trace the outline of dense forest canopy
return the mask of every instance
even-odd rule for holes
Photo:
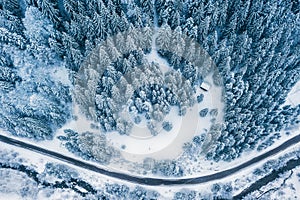
[[[99,53],[107,56],[106,63],[113,59],[111,73],[106,73],[97,84],[97,95],[104,95],[105,90],[112,91],[105,95],[117,95],[118,91],[113,86],[114,81],[127,70],[123,70],[136,62],[141,64],[143,55],[149,53],[149,47],[155,24],[154,19],[156,14],[161,33],[157,35],[157,43],[165,48],[158,49],[159,54],[163,57],[193,85],[202,78],[197,71],[195,64],[186,62],[184,57],[194,60],[199,53],[196,47],[194,54],[192,43],[167,44],[169,37],[173,37],[172,31],[188,36],[201,45],[213,60],[219,73],[214,73],[215,83],[224,86],[225,117],[222,132],[216,143],[207,154],[208,159],[231,161],[247,149],[254,149],[266,137],[274,135],[299,122],[300,106],[283,105],[290,90],[300,78],[300,52],[299,36],[300,24],[299,1],[255,0],[208,0],[200,1],[184,0],[180,1],[166,0],[132,0],[128,1],[114,0],[1,0],[0,5],[0,79],[1,101],[0,127],[15,135],[43,140],[52,138],[55,131],[70,119],[71,113],[70,102],[71,104],[70,89],[76,84],[74,80],[83,62],[95,48],[108,38],[122,32],[142,28],[145,41],[136,50],[120,56],[115,48],[104,49]],[[109,110],[102,109],[100,99],[92,99],[98,108],[94,114],[106,130],[116,129],[126,134],[127,124],[117,120]],[[65,84],[52,78],[50,70],[65,67],[69,70],[71,84]],[[163,50],[170,45],[178,50],[189,55],[178,56]],[[134,48],[137,42],[128,36],[126,45],[118,48]],[[172,96],[170,92],[169,99],[168,103],[172,104]],[[111,41],[112,47],[119,44],[115,41]]]

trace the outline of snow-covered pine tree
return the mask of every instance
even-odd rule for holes
[[[37,5],[42,12],[45,16],[49,17],[50,20],[56,25],[58,25],[61,21],[61,17],[60,12],[58,8],[57,2],[50,0],[37,0]]]

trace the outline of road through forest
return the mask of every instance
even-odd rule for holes
[[[56,152],[49,150],[21,141],[4,136],[0,134],[0,141],[8,144],[16,146],[39,153],[70,164],[79,167],[107,176],[138,184],[154,186],[161,185],[177,185],[196,184],[203,183],[224,178],[229,176],[235,173],[256,163],[274,155],[287,148],[300,142],[300,135],[295,136],[285,142],[279,146],[263,154],[258,156],[235,167],[222,171],[207,175],[191,178],[152,178],[144,177],[132,176],[128,174],[124,174],[119,172],[110,171],[106,169],[99,167],[89,163],[72,158]]]

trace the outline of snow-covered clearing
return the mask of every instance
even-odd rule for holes
[[[285,103],[285,105],[289,105],[289,104],[293,106],[296,106],[300,104],[300,82],[299,80],[289,93],[287,97],[287,99]]]
[[[159,133],[157,136],[152,136],[149,131],[146,125],[135,125],[130,136],[120,134],[116,132],[108,133],[107,138],[110,143],[121,152],[123,157],[128,160],[135,162],[142,162],[146,158],[153,158],[158,160],[167,159],[175,159],[183,152],[182,146],[186,143],[191,141],[195,135],[207,132],[212,124],[211,120],[212,118],[209,114],[203,118],[199,116],[199,111],[205,108],[214,109],[218,108],[219,112],[216,118],[216,122],[222,122],[223,116],[223,104],[221,100],[221,87],[214,86],[207,92],[205,92],[199,88],[197,89],[196,96],[204,92],[204,97],[203,102],[195,104],[193,107],[189,108],[185,116],[178,116],[178,108],[173,107],[170,113],[165,117],[165,121],[169,121],[172,122],[173,126],[172,130],[168,132],[157,126]],[[212,74],[205,81],[212,83]],[[138,132],[143,132],[143,137],[142,135]],[[139,135],[142,137],[135,137]]]
[[[218,163],[208,160],[202,156],[198,156],[198,162],[189,161],[186,166],[188,166],[187,168],[192,173],[187,177],[195,177],[201,173],[201,175],[206,175],[211,174],[215,171],[221,171],[237,166],[262,154],[270,150],[279,146],[289,139],[295,136],[300,133],[300,126],[295,126],[280,132],[281,137],[277,140],[275,140],[274,144],[260,151],[255,150],[247,151],[243,152],[241,156],[230,162],[220,161]],[[293,106],[297,106],[300,102],[299,103],[300,97],[300,80],[293,88],[289,94],[286,101],[285,105],[293,104]],[[214,105],[220,106],[217,100]],[[214,91],[214,96],[218,95],[218,93]],[[289,131],[289,135],[285,134]],[[294,104],[292,102],[298,102]],[[217,116],[222,117],[223,115]],[[214,88],[210,89],[213,90]]]
[[[163,58],[159,55],[157,50],[158,50],[156,46],[156,39],[158,35],[158,23],[156,9],[154,9],[154,33],[152,37],[151,50],[151,52],[145,56],[149,63],[155,62],[153,63],[158,63],[163,74],[164,74],[170,70],[171,68],[168,62]]]
[[[0,200],[11,200],[9,199],[14,200],[22,200],[22,197],[18,194],[13,192],[9,192],[3,193],[1,192],[0,196]]]
[[[222,122],[223,118],[223,110],[224,106],[222,100],[222,88],[214,86],[207,92],[205,92],[197,87],[196,96],[204,92],[204,100],[200,104],[196,104],[191,108],[189,108],[185,116],[178,116],[178,109],[173,107],[170,113],[165,117],[165,121],[170,121],[174,125],[170,132],[165,131],[160,127],[156,127],[160,130],[158,136],[152,136],[145,124],[139,125],[135,125],[132,130],[132,132],[129,137],[125,135],[120,135],[116,132],[107,134],[108,139],[114,147],[119,149],[125,159],[135,162],[142,162],[146,157],[154,158],[158,160],[165,159],[176,159],[183,151],[182,146],[186,143],[191,141],[194,136],[204,132],[204,133],[208,131],[212,123],[210,117],[199,118],[199,111],[205,108],[214,109],[218,109],[219,113],[216,118],[216,122]],[[157,37],[158,31],[157,16],[155,8],[154,10],[154,33],[152,37],[152,43],[151,52],[145,56],[149,63],[153,62],[158,64],[162,73],[164,74],[172,69],[167,61],[158,54],[156,44],[155,42]],[[213,85],[212,74],[210,74],[205,80]],[[211,138],[213,141],[215,138]]]
[[[199,117],[198,111],[206,107],[210,109],[218,107],[219,113],[216,119],[220,122],[223,118],[223,104],[221,101],[221,88],[215,87],[213,86],[207,93],[198,88],[197,93],[204,93],[205,95],[203,100],[200,104],[196,104],[192,109],[188,110],[187,114],[182,118],[176,114],[176,109],[172,109],[170,115],[166,116],[166,120],[173,122],[173,129],[169,132],[162,130],[162,132],[156,136],[152,136],[149,138],[139,138],[126,136],[122,136],[118,134],[107,134],[107,138],[112,145],[121,152],[122,156],[127,160],[140,162],[147,157],[152,157],[158,159],[174,159],[182,153],[182,145],[186,142],[191,141],[194,135],[197,135],[207,131],[210,126],[211,117],[209,116],[202,118]],[[287,135],[283,132],[280,140],[276,140],[273,145],[260,152],[254,151],[246,152],[240,157],[229,163],[227,162],[221,161],[217,163],[208,161],[202,156],[201,159],[196,162],[186,162],[187,166],[192,169],[192,173],[187,176],[194,177],[201,175],[211,174],[216,171],[221,171],[236,166],[261,154],[279,145],[296,134],[300,131],[298,127],[297,129],[292,130],[290,135]],[[77,116],[77,121],[73,120],[68,123],[56,133],[56,136],[64,134],[63,130],[69,128],[80,133],[87,131],[93,132],[96,134],[101,134],[99,130],[91,129],[91,121],[88,121],[79,111],[78,106],[75,105],[73,114]],[[31,144],[55,151],[74,158],[81,160],[81,159],[66,150],[61,144],[59,140],[56,137],[51,141],[34,142],[25,138],[20,139]],[[117,162],[113,163],[108,166],[103,166],[97,163],[86,161],[88,162],[101,167],[108,168],[113,170],[136,174],[133,168]],[[19,140],[20,138],[11,136],[10,133],[2,132],[2,134]],[[211,76],[208,76],[206,81],[210,82]],[[126,149],[121,149],[122,145],[126,145]],[[144,128],[142,127],[137,127],[136,131]]]

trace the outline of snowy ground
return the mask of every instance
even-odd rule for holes
[[[274,144],[259,152],[257,150],[249,151],[244,152],[240,157],[230,162],[220,161],[218,163],[211,161],[207,160],[204,156],[199,156],[197,162],[192,161],[188,160],[185,162],[187,163],[186,168],[187,171],[190,172],[187,176],[188,177],[195,177],[199,175],[199,174],[204,175],[212,174],[213,172],[222,171],[232,168],[248,161],[270,150],[279,146],[287,140],[296,135],[300,133],[300,129],[299,127],[296,129],[292,130],[290,135],[286,135],[284,131],[281,133],[282,135],[281,139],[277,140],[276,139]]]
[[[147,157],[152,157],[157,159],[176,158],[182,153],[182,146],[185,142],[190,141],[196,135],[207,132],[211,124],[211,118],[209,115],[203,119],[199,117],[198,111],[206,107],[210,109],[218,108],[219,114],[216,119],[217,122],[222,122],[223,116],[223,103],[221,100],[221,88],[213,86],[208,92],[201,91],[201,89],[198,89],[197,93],[204,93],[205,95],[203,102],[194,106],[182,119],[175,114],[170,115],[165,118],[172,122],[174,126],[171,132],[161,132],[158,136],[149,138],[140,138],[116,135],[117,134],[112,134],[107,137],[115,148],[121,151],[122,156],[126,159],[119,163],[117,162],[113,163],[109,166],[100,166],[102,167],[133,174],[141,174],[141,172],[135,172],[136,168],[133,162],[126,163],[126,160],[131,161],[140,162]],[[190,169],[189,177],[194,177],[200,174],[203,175],[210,174],[216,171],[221,171],[236,166],[261,154],[281,144],[288,139],[300,133],[299,127],[294,127],[294,129],[289,130],[290,135],[286,135],[284,131],[281,134],[282,136],[280,140],[276,140],[273,145],[260,152],[254,151],[243,153],[241,157],[236,159],[230,163],[221,161],[217,163],[206,160],[203,155],[199,156],[197,162],[193,161],[186,161],[186,165],[187,169]],[[68,123],[56,133],[56,136],[60,135],[64,135],[63,130],[66,129],[72,129],[78,132],[83,132],[88,131],[97,133],[100,130],[91,129],[91,121],[86,120],[84,116],[80,115],[77,107],[74,108],[74,114],[78,117],[77,121],[73,120]],[[60,142],[56,137],[51,141],[44,141],[36,143],[25,138],[22,138],[21,140],[47,149],[52,150],[77,159],[81,159],[68,152],[64,147],[62,147]],[[286,101],[295,101],[300,98],[300,81],[292,90],[289,95]],[[21,138],[11,136],[10,134],[3,132],[2,134],[17,139]],[[207,76],[206,82],[212,82],[211,76]],[[142,127],[137,127],[136,131],[141,131]],[[127,147],[124,149],[121,148],[123,144]],[[175,112],[174,108],[171,112]],[[99,164],[93,163],[94,164],[99,166]]]
[[[170,114],[166,116],[166,120],[173,122],[173,128],[169,133],[163,130],[155,137],[148,133],[145,126],[135,126],[131,136],[121,136],[115,132],[107,135],[108,140],[114,147],[120,151],[122,156],[127,160],[133,162],[142,162],[144,158],[151,157],[158,160],[163,159],[176,159],[182,152],[182,147],[185,143],[190,141],[196,135],[203,133],[207,133],[212,123],[212,117],[208,116],[203,118],[199,118],[199,110],[206,108],[213,109],[217,108],[219,112],[215,123],[222,122],[223,118],[223,110],[224,106],[221,100],[222,88],[214,86],[207,92],[201,91],[201,89],[197,88],[197,94],[203,93],[205,95],[202,103],[196,105],[188,111],[186,115],[182,118],[176,115],[176,108],[173,108]],[[300,131],[299,127],[295,127],[290,130],[291,134],[287,135],[283,132],[281,133],[282,137],[271,146],[260,152],[253,151],[243,153],[241,157],[236,159],[230,163],[221,161],[218,163],[207,161],[202,154],[196,162],[189,161],[187,167],[191,169],[189,176],[195,176],[209,174],[230,168],[253,158],[279,145],[296,134]],[[93,132],[97,134],[97,130],[91,128],[91,122],[85,119],[79,112],[78,107],[74,107],[74,113],[79,119],[71,121],[57,132],[55,136],[64,135],[63,129],[71,129],[80,133],[87,131]],[[155,13],[154,22],[154,32],[152,40],[152,50],[146,57],[149,62],[154,62],[158,63],[163,73],[172,70],[167,61],[159,56],[156,49],[155,40],[157,36],[157,17]],[[60,142],[56,137],[51,141],[45,141],[37,143],[24,138],[21,140],[51,150],[59,152],[68,156],[80,159],[75,156],[62,147]],[[290,104],[294,106],[300,104],[300,82],[298,82],[288,96],[286,104]],[[53,72],[53,78],[63,81],[68,80],[68,72],[65,70]],[[112,167],[114,170],[129,171],[133,172],[133,170],[126,167],[121,164],[115,163],[110,166],[105,167]],[[205,81],[212,84],[212,77],[210,74]],[[209,138],[207,143],[212,142],[217,138]],[[21,138],[14,137],[7,133],[2,134],[18,139]],[[63,84],[70,85],[69,80]]]
[[[171,68],[169,64],[166,60],[161,58],[159,54],[157,53],[156,48],[152,47],[152,51],[148,54],[145,56],[149,63],[155,62],[153,63],[158,63],[160,67],[160,69],[162,72],[164,74],[169,71],[170,71]]]
[[[204,101],[199,104],[195,104],[199,107],[191,110],[195,112],[188,111],[187,115],[182,119],[181,119],[175,115],[166,116],[169,117],[174,117],[169,120],[175,122],[173,129],[171,132],[162,133],[155,137],[152,137],[149,141],[146,139],[144,144],[148,144],[148,146],[144,145],[139,146],[142,140],[131,140],[132,137],[124,136],[129,140],[123,143],[125,139],[115,135],[117,138],[113,138],[113,135],[109,135],[108,137],[117,149],[122,150],[121,145],[125,143],[126,147],[121,153],[127,159],[133,161],[140,161],[146,157],[152,156],[157,159],[172,158],[176,158],[182,151],[181,145],[186,141],[190,141],[194,134],[199,134],[205,132],[209,126],[211,118],[210,115],[204,118],[200,118],[197,111],[206,107],[213,108],[219,108],[219,114],[216,120],[221,120],[223,116],[221,112],[223,104],[220,100],[216,101],[218,94],[221,99],[221,89],[212,87],[211,90],[205,93]],[[200,158],[197,162],[187,161],[186,164],[187,168],[191,169],[191,173],[187,176],[191,177],[198,176],[199,174],[203,175],[210,174],[216,171],[221,171],[236,166],[261,154],[281,144],[288,139],[296,134],[300,132],[299,128],[291,131],[291,135],[282,134],[282,138],[278,140],[270,147],[260,152],[253,151],[251,152],[246,152],[240,157],[229,163],[221,161],[218,163],[208,161],[202,156],[198,157]],[[79,132],[89,131],[94,132],[100,130],[91,129],[90,125],[90,121],[86,120],[84,116],[80,115],[77,106],[74,109],[74,114],[78,117],[77,121],[72,121],[67,124],[57,132],[56,136],[60,135],[64,135],[63,130],[69,128]],[[37,143],[24,138],[23,141],[48,149],[59,152],[65,155],[78,159],[80,159],[69,152],[63,147],[61,145],[59,140],[55,138],[51,141],[45,141]],[[135,172],[134,163],[130,162],[126,163],[127,162],[117,163],[117,162],[105,167],[118,171],[122,171],[126,173],[130,172],[132,174],[140,174],[140,172]],[[151,145],[151,141],[155,142],[157,149],[154,148],[155,146]],[[12,137],[10,134],[3,132],[2,134]],[[195,127],[190,125],[192,121],[195,122],[191,124]],[[198,92],[202,92],[199,88]],[[197,128],[193,125],[197,124]],[[16,137],[12,138],[21,139]],[[209,78],[205,81],[209,81]],[[195,129],[196,131],[190,130]],[[98,165],[100,164],[92,163]]]
[[[121,135],[116,132],[107,134],[108,139],[114,147],[121,151],[123,157],[128,160],[135,162],[142,162],[144,158],[150,157],[158,160],[167,159],[175,159],[183,152],[182,146],[186,143],[191,141],[195,135],[207,132],[212,124],[210,114],[203,118],[199,116],[199,111],[205,108],[209,108],[209,110],[217,108],[219,112],[215,122],[222,122],[223,116],[223,104],[221,101],[221,88],[214,86],[207,92],[205,92],[198,87],[196,95],[204,92],[204,98],[203,102],[196,104],[191,108],[189,108],[185,116],[178,116],[178,108],[173,107],[170,113],[166,116],[165,121],[170,121],[174,126],[170,132],[168,132],[159,127],[160,132],[157,136],[153,136],[149,133],[145,134],[149,131],[146,126],[135,125],[130,136],[125,135]],[[135,137],[136,135],[140,135],[139,132],[143,132],[145,137]],[[212,78],[210,75],[206,81],[212,82]],[[125,145],[125,150],[121,147]]]
[[[265,159],[265,160],[258,163],[249,167],[238,173],[234,175],[235,180],[236,188],[234,192],[235,195],[239,193],[243,190],[248,187],[253,183],[260,178],[262,178],[262,176],[256,176],[253,174],[252,174],[255,169],[258,168],[263,168],[264,163],[265,163],[270,160],[276,160],[280,157],[290,152],[296,151],[300,149],[300,144],[298,144],[294,146],[289,148],[270,158]],[[227,181],[230,181],[230,177],[228,177],[226,178],[221,180]],[[231,176],[231,180],[233,180],[232,177],[234,176]],[[264,173],[263,177],[265,175]]]
[[[165,159],[176,159],[183,151],[182,147],[186,142],[190,142],[194,136],[208,131],[212,123],[211,121],[212,117],[208,114],[204,119],[200,117],[198,112],[202,109],[207,108],[212,109],[217,108],[219,112],[216,120],[220,122],[223,118],[223,104],[221,101],[221,88],[213,86],[208,92],[205,92],[198,87],[196,96],[203,92],[204,96],[203,102],[199,104],[196,103],[192,108],[188,109],[187,114],[183,117],[178,117],[178,108],[173,108],[170,114],[166,116],[165,120],[172,122],[173,128],[169,133],[161,128],[160,129],[160,133],[156,136],[144,137],[138,137],[140,131],[147,131],[145,127],[139,126],[134,127],[133,132],[130,136],[122,136],[116,133],[111,133],[107,134],[107,138],[114,147],[121,152],[122,156],[126,159],[119,162],[117,158],[115,162],[108,166],[103,167],[113,169],[113,170],[140,174],[142,172],[134,172],[136,169],[136,165],[132,162],[137,162],[142,163],[144,158],[151,157],[158,160]],[[53,140],[47,141],[35,142],[25,138],[20,138],[12,136],[9,133],[3,132],[4,135],[17,139],[22,140],[28,143],[39,146],[43,148],[62,153],[63,154],[77,159],[81,159],[69,152],[62,146],[60,141],[56,137],[60,135],[65,135],[64,130],[67,129],[71,129],[79,133],[88,131],[97,134],[104,134],[97,130],[91,128],[92,121],[87,120],[80,112],[78,106],[74,106],[73,111],[73,115],[76,116],[77,120],[71,120],[63,127],[57,131]],[[211,75],[206,78],[207,82],[212,83],[212,77]],[[126,145],[125,149],[122,148],[122,145]],[[126,160],[131,162],[125,164]],[[99,164],[93,163],[94,164],[99,166]],[[148,134],[143,133],[144,136]]]
[[[165,117],[165,121],[170,121],[174,125],[170,132],[165,131],[160,127],[156,127],[160,130],[158,136],[152,136],[147,128],[145,123],[140,125],[134,125],[130,136],[120,135],[116,132],[114,132],[107,134],[107,138],[111,145],[112,145],[121,152],[122,156],[128,161],[141,163],[146,158],[153,158],[157,160],[168,159],[176,159],[183,151],[182,146],[186,143],[191,141],[194,136],[203,133],[207,133],[212,124],[212,119],[209,115],[203,118],[199,118],[199,111],[205,108],[214,109],[218,109],[219,114],[217,116],[214,123],[221,123],[223,120],[223,113],[224,105],[222,101],[222,88],[214,86],[212,78],[212,74],[208,75],[205,80],[205,81],[211,84],[212,88],[207,92],[205,92],[201,89],[197,87],[196,96],[202,93],[204,94],[204,100],[199,104],[194,105],[193,107],[189,109],[184,117],[178,116],[178,109],[173,107],[170,113]],[[158,34],[157,16],[154,12],[154,33],[152,37],[152,41],[151,52],[145,56],[149,63],[153,62],[158,64],[162,73],[164,74],[172,69],[167,61],[158,54],[156,44],[155,42]],[[205,142],[213,142],[216,138],[208,136],[209,140]]]
[[[20,158],[24,159],[23,160],[22,164],[33,167],[37,172],[41,173],[44,169],[46,163],[50,162],[59,164],[63,164],[70,167],[71,169],[75,169],[79,174],[79,177],[90,184],[95,188],[102,190],[105,188],[105,184],[113,184],[115,183],[120,184],[124,184],[132,190],[137,185],[132,183],[126,182],[113,178],[105,176],[68,164],[34,152],[17,147],[6,144],[0,145],[0,151],[11,151],[18,152]],[[43,188],[38,189],[38,193],[36,197],[28,198],[22,197],[20,193],[16,192],[27,186],[23,185],[18,185],[14,184],[14,187],[10,188],[12,192],[5,191],[7,192],[0,191],[0,200],[21,199],[32,199],[32,198],[41,200],[44,199],[49,199],[49,196],[47,196],[47,190],[41,189]],[[156,187],[146,186],[141,186],[149,190],[154,190],[160,193],[159,200],[163,200],[172,199],[174,192],[181,190],[181,187],[174,187],[166,186],[168,187],[160,186]],[[79,195],[73,192],[75,191],[67,190],[62,190],[58,189],[51,195],[50,199],[66,199],[64,200],[82,199]],[[16,179],[22,173],[16,172],[16,174],[11,174],[11,179]],[[8,187],[8,184],[5,185]]]
[[[165,121],[170,121],[174,125],[170,132],[165,131],[160,127],[156,127],[160,130],[158,136],[152,136],[146,126],[147,125],[135,125],[130,136],[122,136],[115,132],[106,135],[113,146],[121,151],[123,157],[128,160],[134,162],[142,162],[146,157],[154,158],[158,160],[167,159],[176,159],[183,151],[182,147],[185,143],[190,142],[195,135],[208,132],[209,129],[212,123],[210,117],[200,118],[199,115],[199,111],[205,108],[213,109],[217,108],[219,113],[216,118],[216,122],[222,122],[223,118],[223,110],[224,106],[221,100],[222,88],[213,85],[212,74],[211,74],[204,80],[214,86],[207,92],[205,92],[198,87],[196,93],[195,97],[201,93],[204,93],[204,101],[195,105],[187,111],[186,115],[182,117],[178,116],[178,109],[173,107],[170,113],[165,117]],[[158,64],[162,73],[164,74],[172,69],[168,62],[158,54],[156,44],[155,42],[157,37],[158,32],[157,15],[154,9],[154,33],[152,37],[152,41],[151,52],[145,56],[149,63],[153,62]],[[216,138],[210,138],[213,140]]]
[[[292,200],[293,199],[300,199],[300,175],[299,177],[300,172],[300,168],[299,166],[294,169],[290,171],[285,173],[282,177],[267,185],[266,187],[262,188],[262,192],[260,193],[263,193],[262,197],[277,200],[286,199],[288,198]]]
[[[203,194],[207,194],[211,193],[212,184],[221,184],[228,183],[232,185],[234,195],[238,194],[261,177],[255,177],[252,173],[255,168],[262,168],[264,163],[268,160],[277,159],[284,154],[300,148],[299,144],[288,149],[273,157],[249,167],[244,170],[226,178],[202,184],[193,185],[177,186],[143,186],[145,189],[154,190],[160,193],[161,195],[160,199],[172,199],[175,192],[186,190],[194,190]],[[100,189],[104,187],[105,183],[112,183],[125,184],[131,188],[135,187],[135,184],[125,182],[117,179],[111,178],[71,165],[62,162],[28,150],[2,143],[0,148],[0,152],[13,150],[19,153],[20,157],[24,158],[22,163],[26,165],[33,166],[38,172],[42,172],[46,163],[51,162],[59,163],[67,165],[71,168],[76,169],[84,179],[95,187]],[[278,192],[272,193],[271,198],[267,199],[297,199],[297,194],[299,187],[299,178],[295,175],[300,172],[299,167],[292,171],[294,171],[292,178],[287,181],[285,186],[281,188]],[[51,197],[51,199],[74,199],[76,196],[73,191],[57,190]],[[1,194],[0,199],[24,199],[16,192]],[[282,183],[282,179],[278,179],[263,189],[266,190],[269,188],[276,187]],[[39,191],[37,199],[46,199],[46,192]],[[285,192],[283,198],[277,198],[281,196],[278,195],[280,191]],[[14,190],[18,190],[16,184]],[[25,185],[20,185],[18,186],[22,187]],[[80,200],[82,198],[76,197]],[[14,175],[12,178],[16,178]]]
[[[139,161],[146,157],[165,158],[175,158],[178,152],[176,151],[170,152],[166,152],[166,155],[161,155],[165,153],[161,151],[170,145],[172,145],[179,134],[179,130],[183,122],[181,117],[175,117],[178,112],[178,108],[172,108],[170,113],[166,116],[165,120],[170,121],[174,124],[173,129],[169,133],[161,128],[157,136],[152,136],[146,125],[142,126],[143,125],[135,125],[132,130],[132,132],[129,136],[125,135],[121,135],[117,132],[107,134],[107,138],[113,146],[117,148],[121,151],[123,156],[127,159],[133,161]],[[126,148],[122,149],[122,147],[124,144]],[[144,133],[142,137],[140,133]]]
[[[186,190],[193,190],[203,193],[201,194],[210,193],[212,184],[216,183],[220,184],[225,183],[231,183],[234,189],[234,194],[238,194],[244,189],[253,183],[259,178],[252,175],[253,170],[257,168],[261,168],[266,161],[273,159],[277,159],[284,154],[300,148],[300,144],[289,148],[272,157],[265,160],[247,168],[240,172],[229,177],[215,181],[210,182],[203,184],[194,185],[178,186],[164,186],[154,187],[148,186],[144,188],[155,190],[159,192],[163,196],[158,199],[171,199],[175,192]],[[26,158],[23,163],[33,166],[40,172],[43,170],[45,163],[50,162],[54,162],[58,163],[65,164],[65,163],[59,161],[39,154],[3,143],[0,150],[7,149],[12,149],[15,151],[19,152],[20,156]],[[136,185],[122,181],[97,174],[93,172],[88,171],[72,165],[68,165],[72,168],[74,168],[84,175],[83,176],[86,180],[99,188],[103,187],[105,183],[114,183],[125,184],[131,187]],[[296,177],[295,177],[289,181],[287,187],[283,188],[285,193],[284,197],[290,197],[292,200],[298,187],[295,185],[300,183],[296,181]],[[55,199],[61,199],[63,194],[63,199],[72,199],[76,195],[65,191],[57,191],[52,197]],[[23,199],[17,195],[19,194],[10,193],[14,196],[7,196],[1,195],[0,199],[2,198],[7,199],[11,198],[16,199]],[[42,199],[46,198],[43,193],[39,193],[37,199]],[[276,199],[276,194],[274,194],[272,199]],[[280,183],[280,179],[278,182]],[[293,183],[293,187],[291,187]]]
[[[300,81],[298,81],[294,87],[292,89],[288,95],[287,100],[285,104],[285,105],[289,105],[289,104],[293,106],[296,106],[300,104]]]
[[[219,114],[216,119],[217,122],[223,120],[223,103],[221,100],[221,88],[213,86],[208,92],[204,92],[198,89],[197,93],[203,93],[205,94],[203,102],[194,106],[182,119],[175,114],[170,115],[165,118],[172,122],[174,126],[170,132],[166,132],[162,131],[158,136],[149,138],[142,138],[123,136],[116,134],[109,134],[107,137],[113,146],[120,151],[125,160],[140,162],[147,157],[152,157],[157,159],[176,158],[182,153],[182,145],[186,142],[191,141],[194,135],[196,135],[207,132],[211,124],[211,118],[209,115],[203,119],[199,117],[198,111],[206,107],[211,108],[218,108]],[[216,171],[221,171],[233,167],[253,158],[279,145],[296,134],[300,132],[299,127],[292,130],[289,130],[291,134],[287,135],[283,132],[280,140],[276,140],[273,145],[260,152],[254,151],[243,153],[241,157],[236,159],[230,163],[221,161],[217,163],[206,160],[203,155],[199,156],[197,162],[193,161],[186,161],[186,166],[191,172],[187,175],[192,177],[197,176],[201,173],[201,175],[210,174]],[[91,129],[91,121],[86,120],[86,118],[80,114],[77,107],[74,107],[74,113],[79,119],[71,121],[58,131],[55,136],[64,135],[63,130],[66,129],[72,129],[80,133],[80,132],[91,131],[89,132],[99,133],[99,130]],[[21,139],[24,141],[48,149],[62,153],[65,155],[75,158],[80,159],[69,152],[63,147],[57,138],[51,141],[45,141],[37,143],[24,138]],[[106,167],[118,171],[129,172],[135,174],[134,163],[116,162]],[[299,94],[299,90],[293,89],[290,94],[294,95]],[[211,82],[211,76],[207,76],[206,82]],[[137,127],[136,131],[141,131],[142,127]],[[12,137],[9,133],[2,133],[5,135]],[[126,149],[121,149],[122,145],[126,145]],[[177,112],[174,108],[171,112]],[[287,99],[291,99],[290,95]],[[139,135],[134,133],[131,135]],[[299,84],[294,87],[297,88]],[[298,91],[297,93],[292,91]],[[19,139],[21,138],[13,137]]]
[[[14,173],[7,177],[13,179],[4,186],[10,188],[10,192],[6,190],[4,193],[2,190],[4,185],[0,186],[0,200],[36,199],[40,200],[49,199],[57,200],[64,199],[84,199],[72,190],[66,189],[56,189],[53,194],[51,191],[51,197],[48,197],[49,193],[48,189],[43,188],[39,188],[33,184],[34,185],[22,185],[23,181],[24,180],[16,181],[16,179],[21,176],[24,176],[24,173],[12,170],[8,170]],[[95,181],[94,174],[93,174],[87,170],[71,165],[65,163],[55,159],[18,147],[9,145],[1,142],[0,151],[1,152],[14,150],[13,151],[19,154],[18,158],[22,158],[22,165],[29,166],[35,170],[39,173],[42,173],[45,167],[45,164],[49,162],[53,163],[62,164],[66,165],[73,169],[77,170],[87,182],[92,183]],[[36,194],[27,198],[23,196],[19,193],[23,188],[26,193],[26,190],[35,190]],[[97,180],[98,184],[102,184],[103,187],[106,182],[108,177],[99,176],[101,175],[96,174],[98,178]],[[10,183],[14,185],[11,188]]]
[[[220,161],[218,163],[210,161],[209,161],[202,156],[198,156],[198,162],[188,161],[187,162],[187,168],[186,169],[191,172],[189,176],[190,177],[196,176],[201,173],[201,175],[211,174],[212,172],[217,171],[222,171],[239,165],[270,150],[279,146],[286,141],[300,133],[300,126],[296,126],[298,127],[291,127],[287,130],[285,130],[281,131],[281,137],[279,140],[275,140],[275,143],[272,145],[263,150],[258,152],[257,150],[249,151],[244,152],[240,157],[230,162]],[[291,104],[294,106],[300,104],[299,99],[300,101],[300,80],[294,87],[289,94],[287,98],[286,105]],[[285,133],[287,132],[291,133],[288,135]],[[218,102],[216,102],[215,105],[218,105]],[[219,94],[216,91],[215,94]],[[292,103],[295,102],[294,104]],[[220,117],[222,116],[221,114]]]

